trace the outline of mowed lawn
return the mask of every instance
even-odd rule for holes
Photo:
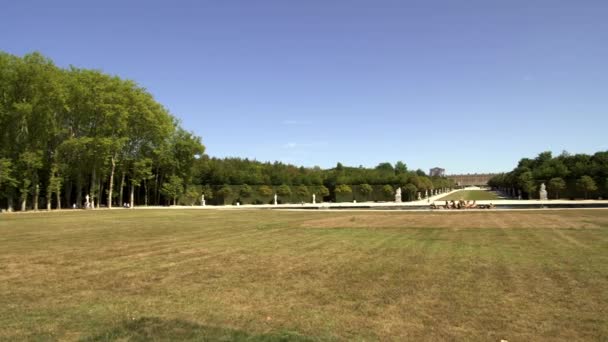
[[[506,212],[444,212],[440,213],[229,210],[166,210],[113,210],[0,215],[0,340],[303,340],[386,340],[572,341],[608,339],[608,210]]]
[[[482,190],[462,190],[450,194],[446,196],[439,199],[438,201],[455,200],[453,201],[464,200],[495,200],[499,199],[498,195],[495,192]]]

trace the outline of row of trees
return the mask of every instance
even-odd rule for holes
[[[137,193],[139,202],[157,204],[176,199],[192,181],[193,166],[197,155],[202,155],[204,148],[199,138],[181,128],[177,120],[144,89],[132,81],[105,74],[99,71],[71,67],[67,69],[57,67],[48,59],[38,53],[26,55],[22,58],[0,52],[0,204],[12,211],[17,201],[21,210],[36,209],[43,204],[49,209],[75,205],[82,206],[85,195],[89,195],[91,204],[110,206],[127,201],[134,205]]]
[[[453,183],[445,178],[428,178],[422,170],[410,171],[403,162],[379,164],[376,168],[346,167],[340,163],[329,169],[299,167],[279,162],[267,163],[237,158],[218,159],[206,156],[200,138],[183,129],[177,120],[143,88],[134,82],[94,70],[75,68],[59,68],[38,52],[19,57],[0,52],[0,208],[27,210],[42,207],[49,209],[84,205],[87,197],[91,206],[139,205],[176,203],[191,204],[203,194],[207,196],[250,198],[254,192],[262,198],[275,192],[284,197],[303,198],[316,194],[320,199],[335,200],[337,194],[355,191],[365,197],[373,193],[393,192],[395,187],[403,187],[406,199],[413,199],[417,191],[454,187]]]
[[[542,152],[534,159],[522,158],[515,169],[508,173],[501,174],[494,177],[488,182],[490,186],[510,193],[514,195],[521,192],[524,197],[531,198],[537,198],[541,183],[545,183],[552,198],[599,197],[608,197],[608,152],[598,152],[592,155],[582,154],[570,154],[565,152],[554,158],[551,152]]]
[[[195,180],[198,184],[211,186],[205,195],[213,195],[212,187],[219,191],[235,185],[244,186],[246,190],[249,186],[281,186],[285,188],[297,188],[304,196],[304,190],[311,186],[319,186],[328,193],[319,194],[327,200],[336,200],[336,194],[353,192],[352,187],[356,187],[362,195],[371,195],[373,188],[381,188],[390,196],[394,195],[395,187],[402,187],[405,192],[405,199],[414,200],[417,192],[434,189],[451,188],[455,186],[452,180],[442,177],[429,177],[421,170],[412,171],[407,169],[406,164],[400,161],[393,164],[387,162],[381,163],[374,168],[354,167],[347,167],[338,162],[335,168],[323,169],[319,167],[307,168],[276,162],[272,163],[238,158],[227,158],[221,159],[204,156],[196,162]]]

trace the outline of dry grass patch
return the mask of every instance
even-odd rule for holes
[[[452,228],[456,229],[469,228],[552,228],[556,229],[569,228],[583,229],[604,227],[608,225],[608,211],[597,211],[579,210],[577,211],[491,211],[477,212],[455,211],[438,213],[404,212],[399,213],[389,212],[369,212],[328,214],[327,217],[318,217],[324,214],[320,213],[316,217],[302,222],[301,226],[307,228]]]
[[[245,340],[249,341],[312,340],[533,340],[604,340],[608,338],[607,304],[608,300],[608,211],[447,213],[443,214],[244,211],[120,211],[110,211],[2,216],[0,223],[0,340]],[[487,229],[467,229],[474,222]],[[530,228],[522,227],[523,220]]]

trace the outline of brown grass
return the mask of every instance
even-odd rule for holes
[[[496,211],[474,212],[458,211],[437,213],[413,212],[394,213],[390,212],[366,212],[332,214],[327,217],[313,218],[302,222],[301,227],[310,228],[450,228],[454,229],[475,228],[548,228],[558,229],[569,228],[579,229],[604,227],[608,225],[608,215],[598,214],[597,212],[580,210],[576,211]]]
[[[151,340],[284,340],[301,339],[324,340],[528,340],[543,341],[608,339],[608,210],[532,212],[382,213],[239,211],[119,210],[27,215],[3,215],[0,219],[0,340]]]

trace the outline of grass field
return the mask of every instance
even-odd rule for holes
[[[455,200],[453,201],[464,200],[495,200],[499,198],[495,192],[488,191],[482,190],[462,190],[450,194],[446,196],[439,199],[438,201]]]
[[[608,340],[608,210],[567,211],[410,213],[396,212],[307,212],[184,210],[117,210],[0,215],[0,340],[245,340],[249,341],[310,340],[447,340],[511,341]]]

